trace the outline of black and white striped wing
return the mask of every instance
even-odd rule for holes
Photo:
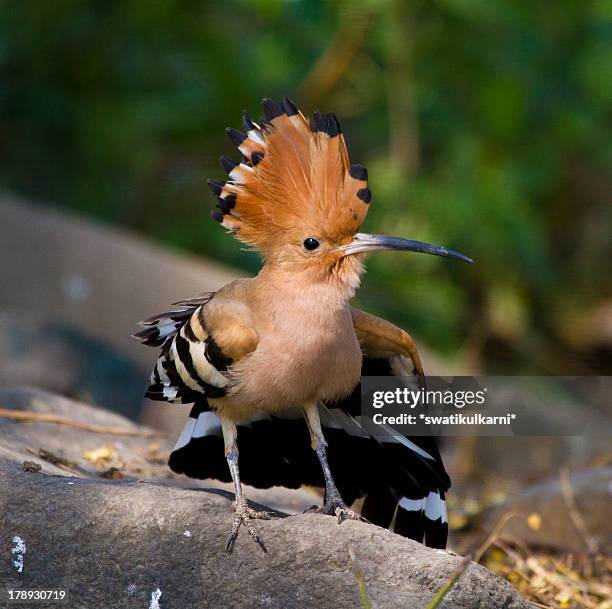
[[[204,309],[215,293],[208,293],[199,297],[174,303],[178,308],[152,317],[139,323],[144,329],[132,336],[144,344],[161,347],[161,352],[151,374],[150,383],[145,395],[154,400],[186,404],[203,402],[207,398],[217,398],[225,395],[229,381],[224,373],[231,361],[223,356],[207,329],[204,319]]]

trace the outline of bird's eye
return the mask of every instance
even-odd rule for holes
[[[305,249],[310,251],[314,250],[319,247],[320,244],[318,240],[314,238],[311,237],[304,240],[303,245]]]

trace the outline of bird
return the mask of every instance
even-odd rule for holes
[[[434,437],[408,437],[361,414],[360,387],[362,375],[423,377],[424,371],[412,336],[388,321],[350,306],[364,272],[364,257],[372,251],[389,250],[426,253],[471,263],[471,259],[453,250],[415,240],[359,232],[372,200],[366,167],[350,162],[344,135],[335,114],[316,112],[309,119],[287,96],[280,102],[265,97],[262,102],[263,116],[258,124],[245,112],[242,119],[244,131],[228,127],[227,134],[242,156],[239,162],[223,155],[220,161],[228,179],[207,181],[218,202],[211,217],[243,244],[259,253],[264,264],[254,277],[236,279],[216,291],[175,302],[172,309],[139,322],[142,329],[132,336],[147,345],[161,348],[145,395],[153,400],[192,405],[188,420],[168,460],[172,471],[196,478],[233,482],[235,493],[232,523],[225,547],[231,553],[242,526],[265,553],[267,549],[253,522],[274,515],[250,508],[241,483],[261,488],[310,486],[324,489],[323,504],[308,509],[337,517],[338,521],[361,520],[387,528],[393,523],[395,532],[439,549],[446,546],[448,523],[445,496],[451,484]],[[357,498],[364,498],[360,514],[351,507]]]

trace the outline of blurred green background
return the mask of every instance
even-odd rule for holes
[[[258,116],[260,98],[291,95],[304,111],[334,111],[341,121],[353,160],[369,167],[373,204],[364,229],[442,243],[476,259],[474,267],[418,255],[380,254],[372,257],[357,304],[396,321],[441,355],[454,358],[469,368],[490,372],[590,374],[612,371],[612,211],[612,1],[358,0],[343,2],[265,0],[222,2],[56,0],[52,2],[1,2],[0,34],[0,182],[3,188],[116,225],[121,225],[182,250],[191,251],[255,272],[258,258],[245,252],[208,217],[215,201],[205,184],[208,178],[222,176],[217,157],[234,152],[223,130],[228,125],[239,127],[243,108]]]

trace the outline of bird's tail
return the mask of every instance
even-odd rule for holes
[[[446,548],[448,525],[445,494],[450,486],[450,479],[444,467],[435,439],[431,436],[415,437],[406,437],[389,428],[375,428],[372,420],[362,416],[354,416],[349,419],[358,424],[364,434],[358,438],[356,428],[343,423],[332,428],[324,426],[324,434],[328,440],[330,465],[337,484],[347,502],[359,497],[364,497],[362,515],[372,523],[385,528],[391,528],[397,533],[436,548]],[[346,411],[339,419],[348,419]],[[336,414],[333,409],[328,409],[332,416]]]
[[[323,431],[328,444],[328,461],[337,487],[346,503],[350,505],[357,499],[364,498],[362,513],[373,524],[387,528],[393,527],[396,533],[441,549],[446,545],[447,523],[444,494],[450,483],[432,437],[406,438],[402,436],[371,434],[373,424],[339,409],[320,406],[320,413]],[[324,480],[318,459],[311,448],[308,428],[303,418],[284,418],[273,416],[238,426],[241,478],[244,483],[260,488],[275,486],[298,488],[302,485],[324,487]],[[227,482],[231,480],[225,461],[220,421],[204,400],[193,407],[186,425],[170,458],[169,464],[173,471],[197,478],[212,478]]]
[[[362,515],[374,524],[387,528],[393,524],[393,530],[400,535],[422,542],[429,547],[438,548],[445,548],[448,534],[448,527],[445,494],[443,490],[430,491],[427,496],[414,499],[402,497],[398,500],[394,493],[389,488],[382,491],[375,491],[366,496],[363,504]]]

